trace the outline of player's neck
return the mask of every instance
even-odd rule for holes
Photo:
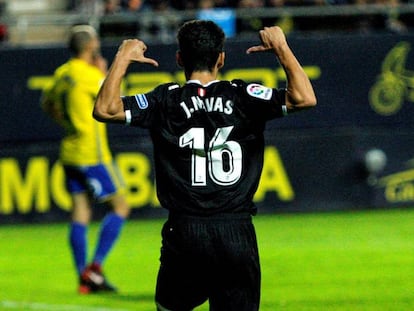
[[[192,74],[187,75],[187,80],[198,80],[203,85],[205,85],[213,81],[217,80],[217,72],[201,71],[198,71],[194,72],[190,73]]]
[[[93,58],[91,54],[87,53],[82,53],[76,56],[76,58],[77,58],[84,61],[89,64],[92,65],[93,65]]]

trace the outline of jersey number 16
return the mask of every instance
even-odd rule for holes
[[[225,186],[234,184],[240,179],[242,171],[242,150],[240,144],[235,141],[226,141],[235,126],[218,128],[209,143],[207,153],[205,150],[205,129],[196,127],[190,129],[179,138],[179,146],[183,148],[188,147],[192,150],[191,169],[191,181],[193,186],[203,186],[207,185],[207,171],[212,181],[217,184]]]

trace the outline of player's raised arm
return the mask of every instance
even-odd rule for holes
[[[246,51],[248,54],[256,52],[272,52],[276,55],[286,74],[287,80],[286,106],[289,112],[310,108],[316,105],[317,100],[310,80],[290,48],[287,42],[285,35],[280,27],[276,26],[272,27],[266,27],[260,31],[261,45],[251,47]]]
[[[116,123],[125,122],[125,115],[123,105],[121,98],[121,83],[129,65],[132,62],[146,63],[154,66],[158,66],[158,63],[153,59],[145,57],[144,54],[147,48],[143,41],[135,39],[129,39],[123,41],[116,55],[100,90],[94,106],[93,116],[96,120],[104,122],[112,122]]]

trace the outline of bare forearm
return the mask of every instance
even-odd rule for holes
[[[144,54],[147,48],[143,41],[136,39],[128,39],[123,41],[119,48],[115,58],[109,70],[106,78],[101,88],[96,101],[93,113],[94,118],[100,121],[117,123],[125,121],[125,114],[121,97],[121,83],[128,67],[131,62],[135,62],[152,65],[156,67],[158,66],[158,62],[153,59],[145,57]]]
[[[121,99],[121,83],[129,64],[129,62],[121,57],[115,57],[114,61],[110,68],[96,99],[93,115],[95,119],[105,122],[125,122],[125,117],[122,100]]]
[[[310,108],[316,105],[316,97],[311,83],[307,75],[287,44],[285,44],[275,49],[275,52],[281,64],[285,71],[287,79],[287,89],[286,104],[289,111],[295,111]]]
[[[269,51],[274,53],[283,67],[287,77],[286,108],[291,112],[312,107],[316,105],[316,98],[310,80],[288,45],[286,38],[281,28],[277,26],[265,27],[259,32],[261,41],[261,45],[252,46],[246,50],[248,54],[255,52],[265,52]]]

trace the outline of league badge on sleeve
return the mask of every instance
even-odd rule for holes
[[[272,89],[259,84],[251,84],[247,85],[247,92],[250,96],[265,100],[269,100],[271,99],[273,90]]]
[[[148,108],[148,101],[145,95],[143,94],[136,94],[135,97],[137,104],[140,109],[144,109]]]

